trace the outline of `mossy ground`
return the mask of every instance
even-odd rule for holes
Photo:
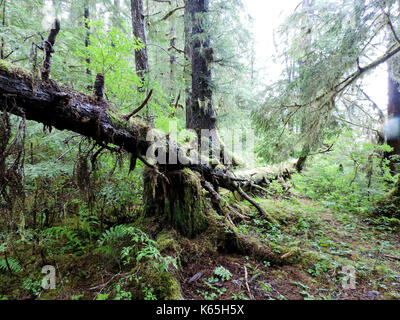
[[[265,251],[269,252],[269,259],[243,252],[238,254],[235,249],[225,245],[232,232],[227,228],[226,234],[221,234],[221,228],[210,225],[208,231],[193,239],[189,239],[168,228],[161,230],[148,226],[147,232],[154,238],[156,246],[162,255],[176,257],[178,269],[172,268],[167,272],[160,272],[145,263],[118,268],[97,251],[95,242],[88,242],[79,252],[73,249],[52,255],[44,262],[57,266],[57,290],[40,290],[35,294],[35,285],[27,285],[25,280],[30,279],[38,288],[38,281],[42,279],[41,268],[43,264],[39,251],[33,252],[32,247],[19,243],[13,256],[22,264],[23,272],[10,274],[5,270],[0,271],[0,297],[11,299],[111,299],[124,297],[118,290],[118,284],[133,276],[124,290],[130,292],[129,299],[145,299],[151,297],[159,299],[249,299],[250,295],[255,299],[390,299],[400,298],[400,226],[391,222],[383,223],[372,217],[333,212],[302,197],[291,196],[286,199],[279,197],[267,199],[258,199],[265,210],[277,220],[279,224],[273,225],[260,218],[255,210],[245,202],[237,202],[230,197],[228,201],[251,219],[246,222],[238,218],[232,219],[239,235],[263,245]],[[342,288],[342,269],[347,266],[354,266],[356,271],[356,290],[346,290]],[[220,278],[214,272],[221,265],[233,275],[228,281]],[[139,225],[154,224],[154,220],[141,218]],[[65,241],[59,241],[56,246],[63,248],[69,244]],[[247,281],[250,291],[246,288],[245,267],[248,273]],[[215,222],[217,225],[225,223],[222,218]]]

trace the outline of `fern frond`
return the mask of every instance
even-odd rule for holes
[[[19,262],[12,258],[8,258],[6,263],[6,261],[3,257],[3,259],[0,259],[0,270],[6,271],[8,270],[7,263],[7,261],[10,268],[12,272],[20,272],[22,271],[22,267],[20,266]]]

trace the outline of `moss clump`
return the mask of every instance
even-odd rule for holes
[[[156,242],[156,246],[160,253],[165,253],[172,252],[176,253],[180,251],[180,247],[179,244],[176,239],[176,232],[174,231],[163,231],[157,238]]]
[[[145,299],[145,291],[151,291],[154,296],[159,300],[182,300],[181,289],[180,285],[177,279],[170,273],[166,271],[161,271],[156,268],[151,264],[139,264],[135,269],[135,273],[137,277],[140,281],[136,282],[137,286],[135,291],[138,295],[133,299]]]
[[[146,131],[149,130],[149,126],[143,121],[137,118],[132,118],[128,120],[124,119],[122,113],[114,107],[110,107],[106,109],[106,112],[111,121],[115,127],[121,129],[129,131],[132,131],[133,128],[137,128],[138,130],[141,128],[145,129]]]
[[[23,79],[29,77],[30,77],[30,73],[26,70],[13,64],[8,61],[0,59],[0,71],[3,72],[4,72],[11,76],[15,78]]]

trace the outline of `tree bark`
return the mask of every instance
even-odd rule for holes
[[[314,0],[303,0],[302,5],[303,10],[307,13],[304,18],[302,29],[303,37],[304,37],[301,46],[301,50],[305,53],[308,49],[311,43],[312,27],[309,21],[309,17],[313,12],[312,8],[314,4]],[[300,173],[303,169],[305,165],[311,151],[312,146],[307,142],[303,147],[298,161],[296,165],[296,170]],[[301,114],[300,130],[301,134],[305,134],[307,127],[307,114]],[[310,61],[304,60],[299,61],[300,68],[300,72],[303,73],[307,67]]]
[[[6,6],[7,0],[4,0],[2,12],[2,24],[3,28],[5,27],[6,23]],[[1,40],[1,48],[0,53],[1,59],[4,59],[5,52],[4,54],[5,44],[4,37],[2,37]]]
[[[213,98],[211,64],[213,61],[213,49],[210,45],[210,37],[208,33],[204,28],[203,25],[207,18],[207,14],[209,10],[209,0],[187,0],[188,9],[187,12],[189,13],[192,26],[190,35],[185,35],[190,37],[190,47],[189,51],[191,55],[192,76],[191,99],[187,114],[186,124],[188,129],[194,129],[200,137],[201,129],[216,130],[217,126],[217,120],[213,106]]]
[[[191,45],[192,33],[191,10],[189,0],[185,0],[184,19],[184,32],[185,36],[184,59],[184,66],[183,71],[185,83],[186,107],[186,116],[187,120],[190,116],[191,100],[191,80],[192,76],[191,65],[191,55],[192,57],[191,49],[192,51]]]
[[[177,44],[176,23],[176,19],[174,14],[173,13],[169,19],[170,23],[170,31],[169,35],[170,39],[170,47],[169,51],[170,55],[170,73],[169,77],[170,83],[170,90],[171,102],[175,101],[175,96],[176,96],[175,92],[176,68],[176,64],[177,56],[176,51],[175,49]],[[171,5],[170,8],[172,10],[175,8]]]
[[[57,18],[53,24],[53,25],[47,40],[43,43],[43,47],[45,54],[45,56],[41,74],[42,76],[42,80],[44,81],[48,81],[50,76],[51,68],[52,55],[54,52],[54,48],[53,48],[55,44],[56,38],[60,30],[60,22]]]
[[[399,93],[400,86],[395,79],[391,76],[389,71],[389,89],[388,116],[390,120],[396,118],[400,119],[400,91]],[[387,143],[394,149],[388,156],[396,155],[400,155],[400,136],[388,139]]]
[[[205,213],[208,211],[206,200],[204,196],[204,192],[200,182],[201,178],[200,174],[187,169],[168,172],[166,177],[155,174],[154,171],[146,170],[144,177],[144,199],[146,215],[156,217],[160,224],[170,225],[185,237],[193,238],[200,234],[207,229],[208,225]]]
[[[90,28],[89,23],[90,15],[89,0],[85,0],[84,11],[84,23],[86,31],[85,40],[85,46],[86,50],[89,46],[90,44]],[[92,74],[90,69],[89,66],[91,64],[91,60],[89,56],[86,58],[86,62],[88,66],[86,69],[86,73],[89,75],[91,75]]]
[[[136,70],[139,77],[144,81],[144,77],[148,72],[149,68],[148,61],[148,54],[146,33],[145,20],[143,5],[143,0],[131,0],[131,11],[133,32],[135,37],[141,40],[145,47],[141,50],[135,52],[135,56]]]

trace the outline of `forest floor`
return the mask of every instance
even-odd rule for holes
[[[183,256],[179,270],[174,272],[174,276],[179,282],[182,299],[232,300],[255,299],[325,299],[400,299],[400,235],[398,227],[390,224],[377,224],[373,218],[356,214],[338,213],[328,209],[303,197],[292,195],[288,197],[277,196],[269,199],[257,199],[265,210],[280,223],[272,226],[258,218],[251,205],[236,201],[236,205],[253,218],[247,222],[243,221],[236,225],[241,233],[255,236],[282,258],[282,262],[277,264],[269,261],[235,253],[223,252],[204,246],[206,234],[194,240],[176,238]],[[56,266],[59,282],[56,290],[41,290],[39,281],[43,276],[39,267],[43,264],[39,252],[33,248],[22,244],[16,246],[14,257],[21,262],[24,271],[12,274],[0,269],[0,299],[104,299],[116,296],[115,290],[125,291],[118,289],[117,282],[130,273],[128,269],[112,267],[94,248],[95,244],[82,245],[79,250],[71,245],[71,239],[64,241],[59,241],[56,245],[64,249],[48,258],[46,262]],[[342,284],[343,276],[342,269],[347,266],[353,266],[356,271],[355,289],[343,289]],[[162,252],[167,253],[176,245],[171,242]],[[229,201],[235,201],[233,197]]]
[[[215,298],[222,299],[248,299],[252,296],[256,299],[279,299],[283,300],[318,299],[328,300],[333,299],[400,299],[400,235],[393,226],[376,225],[373,219],[364,219],[356,215],[335,213],[308,200],[294,197],[288,200],[282,199],[261,200],[263,208],[280,220],[280,228],[266,231],[261,227],[255,229],[263,239],[270,244],[282,244],[300,251],[300,259],[293,264],[283,265],[274,265],[266,261],[257,261],[248,257],[227,255],[212,256],[186,268],[183,272],[187,279],[198,272],[203,272],[202,279],[192,283],[183,282],[183,296],[189,299]],[[355,289],[344,290],[342,286],[342,267],[353,266],[356,271]],[[233,276],[229,281],[213,283],[215,266],[220,265],[230,271]],[[247,283],[251,292],[246,287],[245,266],[248,272]]]

